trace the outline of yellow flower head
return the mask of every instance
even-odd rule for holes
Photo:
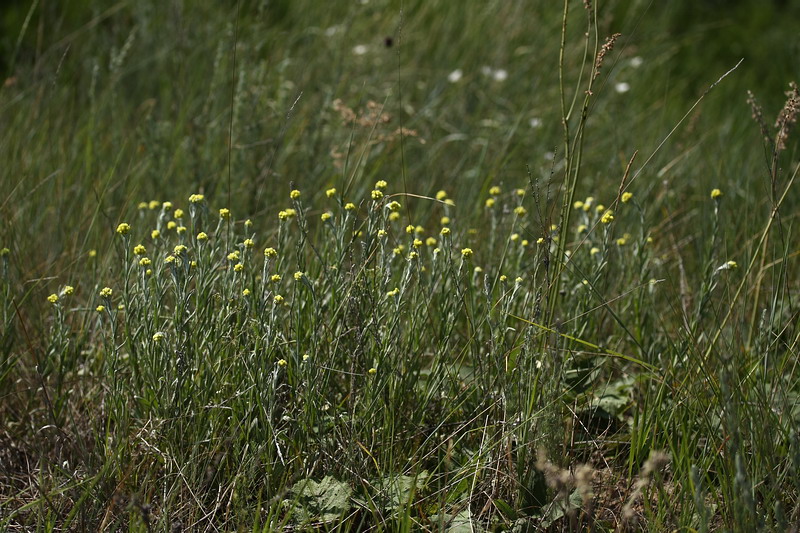
[[[592,247],[590,250],[590,255],[594,255],[600,252],[600,249],[596,247]]]
[[[717,199],[723,196],[723,192],[719,189],[718,188],[714,188],[710,193],[710,197],[713,199]]]
[[[138,205],[138,209],[142,210],[148,208],[148,203],[146,202],[140,202]]]
[[[411,234],[414,232],[415,228],[415,226],[413,225],[409,225],[407,226],[406,226],[405,230],[407,234]]]
[[[296,281],[298,281],[302,280],[305,276],[304,272],[300,271],[296,271],[293,276]]]
[[[516,194],[516,195],[521,197],[525,196],[526,192],[526,190],[522,188],[519,188],[515,190]]]
[[[247,228],[251,228],[253,225],[253,223],[251,219],[247,219],[244,223],[244,226]]]
[[[167,224],[167,229],[170,230],[174,229],[177,227],[177,223],[174,221],[170,220]]]
[[[146,252],[146,248],[141,244],[139,244],[134,247],[134,251],[133,249],[135,255],[144,255]]]
[[[91,258],[93,258],[97,256],[97,251],[94,249],[93,249],[88,252],[88,256]]]
[[[173,217],[176,219],[180,219],[183,217],[184,213],[182,209],[176,209],[173,214]]]
[[[219,210],[219,214],[220,218],[225,219],[229,219],[230,217],[230,210],[227,208],[222,208],[220,209]]]
[[[501,194],[501,190],[499,186],[492,186],[489,190],[489,194],[493,196],[496,196]]]
[[[333,197],[336,193],[338,191],[334,188],[330,188],[325,191],[326,196],[329,198]]]
[[[165,263],[170,264],[174,263],[176,261],[176,257],[172,255],[168,255],[165,259]]]
[[[351,211],[356,209],[356,205],[351,202],[349,202],[345,204],[344,209],[347,211]]]
[[[74,287],[69,285],[66,285],[62,290],[63,295],[69,296],[73,294],[74,292]]]
[[[277,304],[282,304],[285,302],[285,298],[281,295],[280,294],[276,294],[273,298],[274,303]]]
[[[299,190],[295,189],[290,192],[290,197],[292,200],[296,200],[300,198],[301,194],[301,193]]]
[[[121,235],[126,235],[130,232],[131,226],[127,223],[122,222],[118,225],[115,232]]]
[[[48,296],[47,299],[50,303],[55,304],[58,302],[59,298],[59,297],[57,294],[53,293]]]
[[[188,229],[184,226],[178,226],[176,229],[176,231],[179,235],[185,233],[187,230]]]
[[[595,209],[597,213],[601,213],[605,210],[605,206],[602,204],[598,204]]]
[[[242,272],[244,270],[244,266],[242,263],[238,263],[234,265],[234,271],[238,273],[238,272]]]
[[[377,374],[377,370],[375,367],[371,367],[368,371],[369,376],[370,375],[374,375]]]
[[[470,248],[464,248],[461,250],[461,254],[464,259],[470,259],[473,255],[473,250]]]
[[[420,225],[417,225],[414,229],[415,234],[419,235],[424,233],[425,232],[424,228]]]
[[[390,221],[395,221],[399,220],[401,215],[400,214],[399,212],[391,212],[388,217]]]
[[[324,212],[326,213],[322,213],[320,217],[323,222],[330,220],[332,218],[332,214],[329,212]]]
[[[192,194],[189,198],[189,202],[193,204],[197,204],[203,202],[204,198],[204,195],[200,194]]]
[[[113,292],[111,288],[107,287],[102,288],[99,293],[101,297],[108,298],[110,298]]]
[[[283,367],[287,366],[288,362],[284,359],[279,359],[277,363],[278,366]]]
[[[601,222],[604,224],[608,224],[612,222],[614,219],[613,211],[609,209],[605,212],[601,218]]]
[[[633,197],[633,193],[627,192],[626,192],[622,194],[621,199],[622,203],[628,203]]]
[[[378,189],[386,189],[388,185],[386,181],[382,180],[380,180],[375,183],[375,188]]]
[[[507,280],[508,279],[506,275],[501,275],[499,279],[499,281],[505,283]]]
[[[270,277],[270,281],[273,283],[277,283],[280,282],[282,278],[281,277],[279,274],[274,274]]]
[[[579,200],[573,203],[573,208],[575,209],[579,209],[583,208],[584,204],[584,202]]]
[[[437,200],[441,201],[447,198],[447,192],[443,190],[439,190],[436,194],[435,197]]]
[[[179,244],[174,247],[173,251],[176,256],[180,256],[181,255],[188,250],[187,246],[182,244]]]
[[[160,231],[157,229],[155,229],[151,231],[151,237],[152,239],[156,239],[160,237]]]
[[[421,246],[425,243],[419,239],[414,239],[412,245],[416,248],[422,247]]]
[[[152,264],[150,259],[146,257],[142,257],[139,261],[139,265],[143,267],[146,267]]]
[[[374,200],[378,200],[382,199],[384,195],[382,191],[377,189],[376,189],[371,192],[371,198]]]
[[[162,210],[166,211],[170,211],[171,210],[173,206],[172,202],[166,201],[162,203]]]
[[[493,198],[488,198],[485,202],[485,207],[490,208],[492,208],[495,204],[495,199]]]
[[[254,242],[252,239],[248,238],[243,241],[243,246],[248,249],[250,249],[254,247]]]
[[[152,340],[155,342],[159,342],[165,339],[165,334],[162,332],[157,332],[152,336]]]
[[[204,232],[200,232],[196,237],[198,241],[205,241],[208,239],[208,235]]]
[[[379,238],[383,238],[387,236],[387,232],[383,229],[379,229],[381,230],[378,230],[377,235]]]
[[[391,201],[387,206],[389,210],[394,212],[399,210],[401,208],[401,204],[400,203],[396,201]]]
[[[227,255],[227,259],[232,262],[234,261],[238,261],[240,257],[240,254],[238,250],[231,252]]]
[[[428,237],[425,242],[426,245],[430,247],[436,246],[437,242],[437,240],[433,237]]]
[[[105,306],[101,305],[98,305],[95,310],[97,311],[95,312],[101,313],[105,311]]]
[[[264,256],[268,258],[272,258],[277,257],[277,252],[275,248],[271,247],[268,247],[264,249]]]
[[[449,224],[450,224],[451,220],[450,217],[446,216],[442,216],[440,220],[441,225],[445,226]]]
[[[154,210],[158,208],[159,207],[161,203],[157,200],[151,200],[149,203],[149,208],[150,210]]]
[[[545,240],[543,237],[541,237],[537,239],[536,243],[541,245],[542,244],[546,241]]]
[[[527,210],[522,206],[517,206],[514,210],[515,214],[516,214],[519,216],[524,216],[526,213],[527,215]]]
[[[450,228],[446,227],[444,227],[440,230],[440,234],[443,236],[449,235],[451,232]]]
[[[513,242],[514,242],[518,241],[520,237],[518,233],[515,233],[510,236],[510,240]]]

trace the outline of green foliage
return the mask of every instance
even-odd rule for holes
[[[722,8],[714,2],[477,2],[466,7],[443,0],[416,2],[107,2],[16,3],[3,12],[0,48],[6,80],[0,90],[0,311],[0,529],[187,530],[611,530],[785,531],[798,520],[800,466],[797,301],[796,88],[784,93],[798,73],[791,38],[794,5],[747,1]],[[751,88],[764,109],[745,104]]]

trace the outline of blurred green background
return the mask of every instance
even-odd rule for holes
[[[307,191],[350,184],[356,198],[377,178],[388,179],[396,188],[422,194],[448,188],[465,215],[481,208],[481,194],[494,181],[518,187],[558,172],[562,138],[557,68],[562,4],[548,1],[472,2],[379,0],[323,3],[311,0],[218,2],[66,0],[59,2],[5,0],[0,11],[0,70],[5,81],[0,96],[2,183],[0,244],[11,247],[17,268],[31,277],[68,268],[91,248],[105,246],[114,225],[142,200],[171,200],[180,205],[191,192],[202,191],[218,206],[230,203],[236,216],[250,216],[266,230],[291,181]],[[707,87],[743,58],[741,66],[707,96],[643,172],[632,191],[649,199],[657,223],[693,225],[685,200],[719,185],[741,202],[733,227],[746,224],[768,190],[761,136],[745,101],[748,88],[760,99],[770,124],[783,103],[789,80],[798,79],[798,3],[777,1],[629,1],[599,2],[598,34],[623,33],[601,74],[591,113],[581,194],[613,195],[630,156],[640,150],[636,170]],[[569,99],[579,76],[587,14],[580,2],[572,2],[566,50],[566,84]],[[336,98],[359,113],[373,100],[392,118],[372,131],[345,125],[333,105]],[[410,204],[408,217],[425,218],[425,203]],[[401,126],[415,130],[418,137],[390,136]]]

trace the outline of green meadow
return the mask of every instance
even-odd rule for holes
[[[800,267],[798,153],[799,6],[787,1],[506,0],[211,1],[13,0],[0,12],[0,531],[651,531],[712,532],[796,531],[800,522]]]

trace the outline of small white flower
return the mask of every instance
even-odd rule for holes
[[[340,28],[338,25],[334,25],[327,28],[324,33],[326,37],[330,37],[334,36],[338,32]]]
[[[508,77],[508,72],[504,69],[498,69],[493,72],[493,79],[498,82],[502,82],[506,80]]]
[[[637,56],[630,59],[630,63],[631,67],[635,68],[639,68],[643,63],[643,58],[639,56]]]
[[[536,129],[541,127],[542,125],[542,121],[539,117],[534,117],[529,120],[529,123],[530,127]]]
[[[630,89],[630,85],[626,82],[619,82],[615,84],[614,88],[616,92],[622,94],[628,92]]]
[[[356,55],[362,55],[366,54],[367,50],[368,50],[366,45],[360,44],[354,47],[352,51]]]
[[[553,160],[555,155],[553,152],[549,151],[544,153],[544,159],[548,161],[552,161]]]
[[[456,83],[462,79],[463,75],[463,73],[461,69],[456,69],[449,74],[447,78],[450,83]]]
[[[483,75],[488,76],[492,75],[492,68],[484,65],[484,66],[481,67],[480,71]]]

